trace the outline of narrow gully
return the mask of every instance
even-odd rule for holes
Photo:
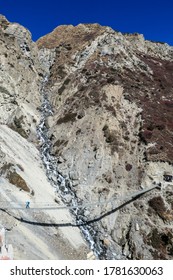
[[[70,210],[74,217],[76,221],[76,224],[80,229],[91,250],[92,250],[94,254],[97,259],[107,259],[106,248],[102,243],[97,236],[98,236],[98,229],[95,228],[95,226],[86,224],[86,220],[84,214],[85,209],[79,208],[77,206],[80,202],[75,193],[72,189],[72,184],[69,178],[65,178],[58,170],[57,159],[50,154],[51,148],[51,142],[49,138],[48,131],[46,124],[47,118],[52,115],[53,115],[53,111],[50,103],[48,97],[48,95],[45,88],[49,77],[45,77],[42,86],[41,90],[42,100],[42,104],[40,109],[41,111],[41,120],[37,128],[37,135],[40,142],[40,150],[41,158],[43,162],[46,172],[47,177],[51,184],[55,189],[55,190],[60,196],[65,205],[70,206],[75,206],[77,207]],[[68,198],[70,194],[70,199]]]

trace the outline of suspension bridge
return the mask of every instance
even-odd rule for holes
[[[37,211],[46,210],[50,210],[75,209],[98,207],[104,205],[108,205],[106,204],[111,203],[113,207],[113,203],[128,201],[130,202],[147,193],[155,189],[162,189],[158,186],[156,185],[139,191],[137,191],[127,196],[121,196],[112,198],[108,200],[96,201],[90,203],[86,203],[73,205],[68,206],[60,205],[58,207],[57,203],[41,202],[35,203],[31,203],[29,208],[26,208],[25,203],[15,203],[12,201],[0,201],[0,208],[4,210],[19,210],[30,211],[39,210]]]

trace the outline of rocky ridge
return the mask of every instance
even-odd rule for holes
[[[83,224],[90,225],[94,242],[103,248],[103,252],[97,255],[98,258],[115,259],[172,259],[173,253],[173,233],[171,227],[173,216],[173,202],[172,163],[173,159],[172,144],[172,134],[173,48],[165,44],[155,42],[145,41],[143,36],[139,34],[123,34],[108,27],[103,27],[97,24],[81,24],[75,27],[71,25],[58,27],[51,33],[41,38],[35,44],[31,40],[30,33],[19,25],[9,23],[5,18],[1,16],[1,39],[3,47],[2,55],[3,66],[2,73],[3,81],[1,107],[3,113],[1,122],[6,125],[39,149],[39,144],[36,138],[36,129],[39,125],[41,118],[40,110],[41,106],[41,89],[44,76],[49,77],[44,86],[52,111],[52,115],[46,117],[45,123],[48,135],[50,154],[55,160],[59,172],[65,179],[65,183],[75,195],[79,204],[91,204],[81,209],[80,213]],[[156,185],[160,186],[161,190],[156,189],[127,204],[123,204],[123,198],[138,191]],[[71,205],[72,197],[68,192],[65,196],[65,203]],[[20,53],[20,63],[15,62]]]

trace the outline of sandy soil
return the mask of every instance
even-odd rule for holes
[[[59,198],[58,205],[55,201],[55,197],[56,195],[54,189],[49,183],[45,174],[44,168],[40,159],[39,151],[30,143],[18,134],[6,126],[4,125],[0,125],[0,149],[5,155],[4,162],[11,163],[15,166],[16,172],[23,178],[30,189],[30,194],[9,183],[5,176],[2,176],[0,180],[0,194],[1,208],[8,208],[5,212],[1,211],[0,222],[2,224],[7,228],[7,241],[12,244],[14,249],[14,259],[86,259],[86,254],[89,251],[83,238],[78,228],[71,226],[74,222],[68,210],[69,209],[39,210],[31,208],[57,206],[63,205]],[[30,202],[31,209],[16,210],[12,207],[25,207],[25,203],[28,199]]]

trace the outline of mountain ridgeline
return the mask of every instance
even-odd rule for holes
[[[15,246],[16,258],[41,259],[53,258],[68,259],[85,259],[91,250],[95,259],[173,259],[173,232],[171,225],[173,218],[173,59],[173,47],[162,43],[147,41],[139,34],[124,34],[98,24],[80,24],[76,26],[68,25],[60,26],[34,43],[29,30],[16,23],[10,23],[4,16],[0,16],[0,57],[1,61],[0,72],[0,144],[1,200],[5,203],[19,205],[29,199],[31,207],[44,201],[30,213],[25,210],[16,211],[2,205],[0,223],[10,230],[10,240],[13,244],[13,237],[17,232],[23,241],[24,248],[36,247],[35,251],[27,255],[20,242],[16,239]],[[34,245],[30,239],[34,235],[39,235],[40,241],[48,247]],[[46,210],[51,205],[57,209],[50,211]],[[27,238],[25,231],[29,231]],[[64,210],[58,209],[61,205]],[[44,207],[48,201],[49,206]]]

